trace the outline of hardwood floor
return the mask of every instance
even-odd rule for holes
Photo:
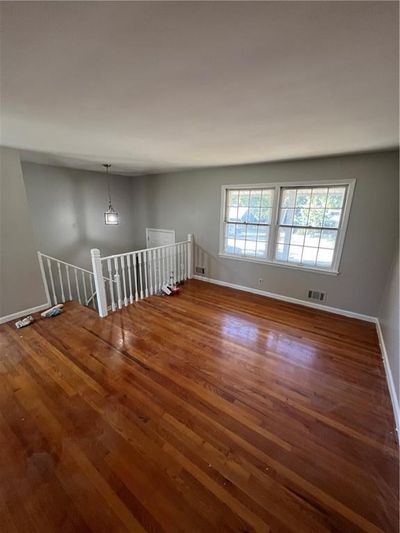
[[[50,319],[38,318],[32,326],[19,331],[11,324],[0,326],[0,528],[1,532],[159,531],[237,531],[309,532],[398,531],[398,454],[392,412],[374,325],[197,281],[190,281],[178,297],[151,297],[101,320],[94,311],[69,302],[61,316]]]

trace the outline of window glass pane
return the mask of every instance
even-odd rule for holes
[[[278,243],[289,244],[290,242],[290,238],[292,229],[290,228],[283,227],[279,227],[278,231],[277,240]]]
[[[227,253],[231,253],[233,254],[235,250],[235,237],[236,231],[235,224],[226,224],[225,233],[225,238],[224,251]]]
[[[239,192],[239,206],[243,207],[247,207],[249,206],[250,196],[250,192],[247,190],[242,190],[240,191]]]
[[[236,207],[228,207],[228,211],[227,220],[230,221],[238,221],[238,208]]]
[[[271,222],[271,208],[261,208],[259,218],[259,223],[265,223],[270,224]]]
[[[281,261],[286,261],[288,260],[289,246],[284,244],[278,244],[277,243],[275,256],[276,260]]]
[[[280,224],[285,225],[293,225],[294,209],[281,209],[280,216]]]
[[[318,249],[313,247],[304,247],[303,249],[302,260],[302,264],[309,266],[315,266],[316,261],[317,257]]]
[[[257,239],[259,242],[267,242],[269,239],[269,227],[265,226],[258,226],[258,230]]]
[[[327,202],[327,208],[339,208],[339,209],[343,207],[344,200],[346,188],[344,187],[339,187],[335,188],[329,188]]]
[[[317,266],[328,268],[332,266],[333,256],[333,250],[324,249],[320,249],[318,250],[317,261]]]
[[[248,212],[247,218],[247,222],[250,223],[258,223],[260,218],[260,208],[258,207],[251,207]]]
[[[326,188],[313,188],[312,192],[311,201],[311,207],[316,208],[325,208],[326,205],[328,189]]]
[[[234,254],[237,255],[244,255],[244,247],[243,249],[244,243],[246,241],[236,241],[235,246]]]
[[[304,245],[308,247],[316,247],[316,249],[319,245],[321,233],[321,230],[319,230],[307,229],[306,232]]]
[[[261,203],[261,190],[251,190],[250,193],[250,206],[253,207],[260,207]]]
[[[236,224],[235,246],[235,253],[243,254],[245,248],[246,232],[246,226],[241,224]]]
[[[228,195],[227,204],[229,206],[237,206],[238,204],[238,191],[230,190],[232,191],[228,191]]]
[[[235,239],[236,229],[236,225],[234,224],[228,224],[230,223],[226,224],[226,237]]]
[[[303,246],[305,235],[305,229],[300,228],[293,228],[292,230],[290,244],[292,245],[296,245]]]
[[[246,256],[255,256],[256,248],[256,242],[254,241],[246,241],[245,244],[245,250],[244,252]]]
[[[302,246],[294,246],[290,245],[289,248],[288,261],[290,262],[299,263],[301,262],[302,252],[303,249]]]
[[[314,227],[322,227],[324,222],[324,218],[325,210],[323,209],[315,209],[311,208],[310,211],[309,216],[308,225]]]
[[[325,212],[324,221],[323,226],[327,228],[338,228],[340,220],[341,210],[337,209],[327,209]]]
[[[261,205],[261,207],[272,207],[273,202],[274,190],[271,189],[269,190],[264,189],[262,192]]]
[[[310,206],[311,196],[311,189],[299,189],[297,190],[296,203],[296,207],[308,207]]]
[[[266,257],[267,249],[267,243],[258,241],[256,245],[256,256],[259,257]]]
[[[291,207],[292,209],[295,205],[296,193],[296,189],[283,189],[282,194],[281,207],[286,208]]]
[[[246,239],[251,241],[255,241],[257,240],[258,226],[252,225],[248,225],[246,228]]]
[[[242,224],[235,224],[236,239],[241,238],[245,238],[246,230],[246,225]]]
[[[321,234],[321,238],[320,245],[321,248],[334,249],[336,243],[337,231],[338,230],[323,230]]]
[[[240,221],[248,223],[251,222],[251,217],[250,210],[247,206],[246,208],[239,208],[240,216]]]
[[[239,207],[238,210],[238,220],[241,222],[247,222],[247,220],[249,212],[249,208],[247,207]]]
[[[294,211],[294,216],[293,225],[302,226],[306,226],[308,223],[309,209],[303,208],[296,208]]]

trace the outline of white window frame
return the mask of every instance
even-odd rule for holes
[[[281,182],[273,183],[241,184],[222,185],[221,190],[220,228],[219,243],[219,257],[235,260],[266,264],[286,268],[307,271],[315,271],[319,273],[334,275],[338,275],[348,225],[356,178],[341,180],[318,180]],[[329,269],[321,267],[295,264],[279,261],[275,259],[276,240],[276,235],[279,225],[279,208],[281,204],[281,196],[283,188],[298,187],[316,187],[318,186],[334,187],[341,186],[347,186],[347,192],[338,229],[338,235],[334,251],[334,256],[332,265]],[[224,237],[227,191],[232,190],[246,189],[274,189],[274,195],[271,218],[267,255],[265,259],[259,257],[255,258],[232,254],[224,252]]]

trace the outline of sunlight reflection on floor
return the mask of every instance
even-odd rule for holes
[[[225,315],[222,320],[222,334],[234,338],[253,342],[257,341],[258,335],[258,328],[254,324],[249,321],[236,317],[238,316]]]

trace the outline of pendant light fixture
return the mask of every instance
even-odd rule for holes
[[[106,212],[104,212],[104,216],[105,224],[108,225],[118,225],[119,223],[119,214],[113,209],[111,199],[110,182],[109,173],[109,169],[111,166],[111,164],[103,164],[103,166],[106,170],[107,180],[108,194],[109,204],[108,208]]]

